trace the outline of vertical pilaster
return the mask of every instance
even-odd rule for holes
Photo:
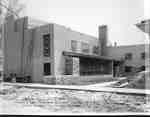
[[[80,74],[80,67],[79,58],[74,57],[72,58],[73,60],[73,75],[75,76],[79,76]]]

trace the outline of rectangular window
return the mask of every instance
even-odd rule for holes
[[[125,60],[132,60],[132,53],[126,53],[125,56]]]
[[[132,67],[130,66],[125,66],[125,72],[132,72]]]
[[[87,43],[82,42],[82,47],[81,45],[82,49],[82,52],[87,53],[89,53],[89,44]]]
[[[93,54],[99,54],[99,47],[97,46],[93,46]]]
[[[45,76],[50,75],[51,75],[51,64],[49,63],[44,63],[44,74]]]
[[[45,34],[47,35],[43,35],[43,53],[44,57],[50,57],[50,44],[51,46],[50,41],[50,34]]]
[[[71,40],[71,49],[72,51],[76,51],[77,49],[77,41],[75,40]]]
[[[144,52],[142,53],[141,54],[141,59],[145,59],[145,52]]]

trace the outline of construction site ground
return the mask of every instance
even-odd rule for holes
[[[103,113],[107,112],[118,113],[124,113],[128,112],[135,113],[148,113],[150,112],[149,95],[149,90],[147,90],[148,93],[137,93],[137,94],[132,91],[131,92],[131,93],[119,93],[114,90],[110,90],[112,88],[108,87],[109,83],[101,84],[97,84],[88,86],[84,86],[85,91],[81,89],[83,89],[83,87],[79,87],[75,89],[75,87],[70,87],[70,89],[66,89],[68,88],[64,86],[50,86],[39,84],[30,84],[22,83],[24,84],[6,83],[1,83],[0,98],[1,103],[0,107],[1,107],[0,113],[3,114],[34,114],[32,115],[39,114],[50,114],[71,113],[75,114],[80,113],[82,114],[87,113]],[[118,88],[118,90],[122,90],[124,88]],[[145,91],[144,89],[141,89],[141,91]],[[138,90],[134,89],[136,91],[140,91]],[[126,88],[124,91],[127,90]]]

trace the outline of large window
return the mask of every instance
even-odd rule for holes
[[[132,60],[132,53],[126,53],[125,55],[125,59],[128,60]]]
[[[44,74],[45,76],[50,75],[51,75],[51,64],[49,63],[44,63]]]
[[[43,53],[44,57],[50,57],[50,34],[45,34],[47,35],[43,35]]]
[[[71,40],[71,50],[73,51],[77,51],[77,41],[75,40]]]
[[[89,53],[89,44],[87,43],[82,42],[81,48],[82,46],[82,52],[87,53]]]
[[[145,52],[144,52],[142,53],[141,54],[141,59],[145,59]]]

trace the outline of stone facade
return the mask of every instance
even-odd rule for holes
[[[80,74],[80,63],[79,58],[74,57],[72,58],[73,60],[73,76],[79,76]]]

